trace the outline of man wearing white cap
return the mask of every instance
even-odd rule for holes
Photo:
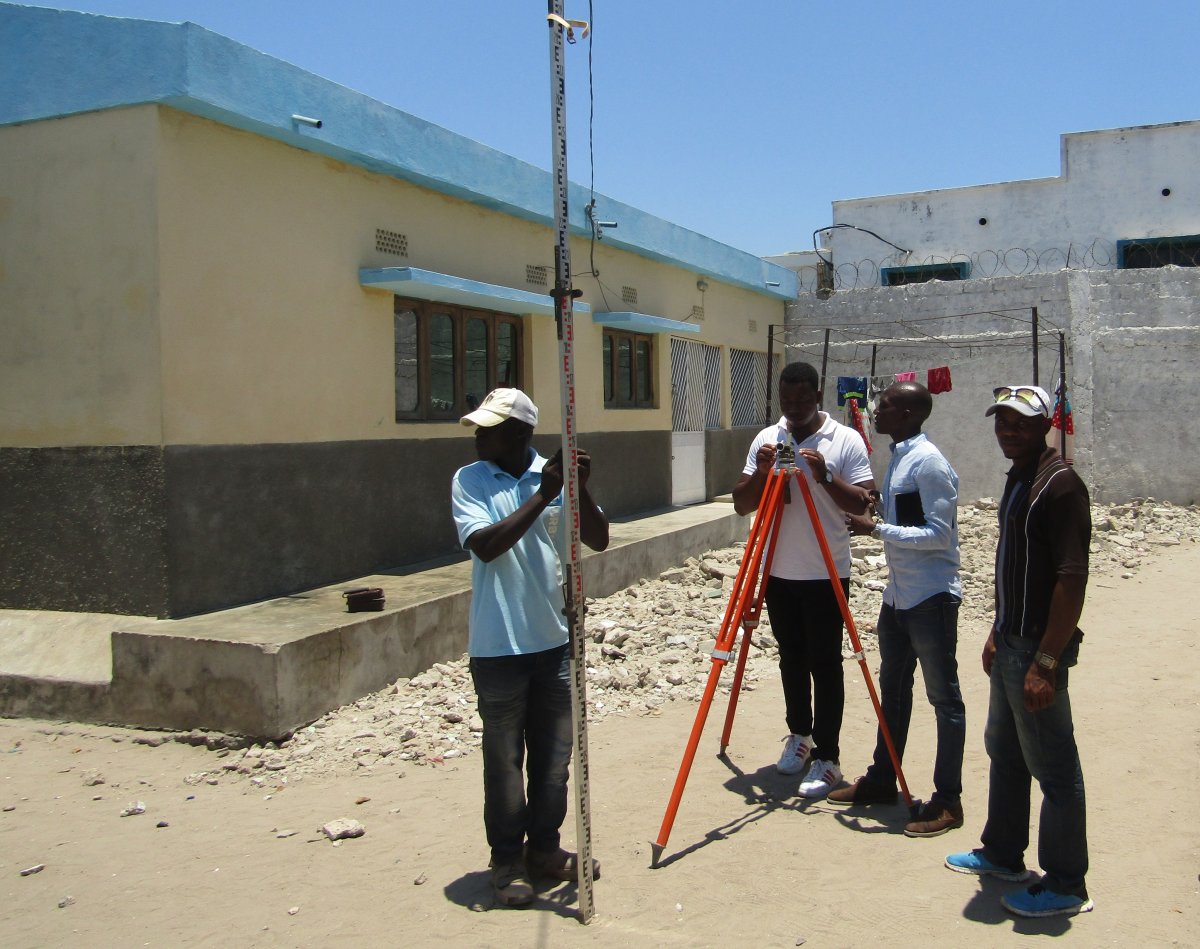
[[[452,511],[460,542],[471,553],[473,594],[469,623],[469,656],[483,730],[485,829],[491,853],[491,880],[499,904],[525,907],[535,898],[531,878],[575,880],[576,855],[560,848],[560,828],[566,814],[568,773],[573,741],[569,649],[559,555],[550,521],[562,528],[560,495],[564,480],[561,451],[548,461],[531,447],[539,410],[521,389],[503,388],[492,391],[476,409],[462,418],[462,425],[474,426],[478,461],[457,470],[452,482]],[[587,491],[590,456],[578,451],[580,537],[591,549],[602,550],[609,544],[608,520]]]
[[[1091,528],[1089,494],[1080,477],[1045,440],[1051,426],[1052,401],[1038,386],[999,386],[986,414],[995,417],[994,428],[1001,451],[1013,462],[999,510],[1000,533],[996,561],[996,617],[981,658],[991,683],[985,746],[991,762],[988,813],[979,849],[947,856],[946,867],[961,872],[1021,882],[1032,875],[1023,862],[1028,844],[1031,778],[1036,778],[1043,794],[1038,836],[1038,861],[1044,873],[1038,883],[1002,896],[1001,903],[1009,912],[1028,917],[1072,915],[1093,909],[1085,883],[1088,866],[1084,782],[1074,734],[1068,686],[1068,669],[1076,663],[1082,634],[1077,625],[1084,605]]]

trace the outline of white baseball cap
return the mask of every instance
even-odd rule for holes
[[[514,418],[536,427],[538,419],[538,409],[524,392],[515,388],[498,388],[489,393],[475,410],[462,417],[461,424],[488,427],[497,425],[510,418]]]
[[[1028,417],[1042,416],[1050,419],[1052,412],[1052,402],[1047,392],[1039,386],[1017,385],[996,387],[993,392],[996,402],[985,411],[985,416],[991,416],[1000,408],[1010,408]]]

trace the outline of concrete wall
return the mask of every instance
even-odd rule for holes
[[[455,469],[476,459],[469,432],[461,427],[456,437],[416,441],[403,439],[285,444],[0,450],[0,564],[0,600],[10,608],[90,611],[176,617],[192,615],[461,554],[450,513],[449,484]],[[670,505],[669,432],[583,433],[579,442],[594,456],[593,494],[614,519]],[[538,435],[537,448],[549,456],[561,445],[559,436]],[[645,459],[631,472],[626,458]]]
[[[927,369],[948,364],[954,377],[954,391],[935,397],[933,414],[925,429],[960,473],[962,497],[998,496],[1008,464],[996,447],[990,420],[984,417],[994,385],[1032,381],[1032,346],[1025,323],[1035,305],[1044,329],[1060,328],[1067,337],[1067,375],[1076,427],[1076,467],[1098,501],[1115,501],[1148,496],[1190,505],[1200,499],[1200,453],[1191,409],[1200,395],[1200,382],[1192,368],[1200,356],[1200,327],[1195,316],[1200,298],[1200,272],[1189,267],[1118,271],[1084,271],[839,292],[826,301],[806,296],[789,309],[789,359],[802,358],[819,365],[824,327],[832,327],[827,407],[838,375],[867,375],[872,339],[878,340],[877,371],[880,375],[916,369],[922,382]],[[1052,391],[1058,376],[1057,343],[1044,336],[1039,350],[1040,384]],[[873,461],[879,478],[887,464],[887,438],[875,436]]]
[[[0,448],[0,604],[7,608],[123,613],[164,616],[169,613],[166,487],[163,452],[159,445],[38,449]]]
[[[710,497],[718,497],[730,493],[742,472],[750,445],[760,428],[755,427],[706,431],[705,436],[705,457],[706,481]]]
[[[0,323],[5,341],[0,350],[0,447],[151,445],[161,443],[162,407],[159,362],[159,258],[157,193],[158,145],[157,118],[152,109],[93,114],[0,129]]]

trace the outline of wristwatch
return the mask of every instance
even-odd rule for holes
[[[871,537],[877,540],[881,540],[880,528],[879,524],[876,524],[871,531],[870,534]]]
[[[828,485],[833,483],[833,474],[830,468],[826,466],[824,477],[824,483]]]
[[[1039,651],[1034,654],[1034,662],[1040,667],[1047,670],[1055,670],[1058,664],[1058,660],[1046,653]]]

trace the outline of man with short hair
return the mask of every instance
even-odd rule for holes
[[[808,771],[798,786],[801,797],[822,798],[841,781],[839,740],[844,706],[844,681],[842,661],[843,617],[821,549],[798,485],[792,484],[792,498],[784,507],[764,596],[772,629],[777,642],[789,732],[776,770],[787,775]],[[820,410],[822,396],[817,370],[805,362],[787,364],[780,375],[778,393],[782,416],[777,424],[764,428],[751,444],[743,472],[732,492],[736,512],[744,516],[758,508],[780,449],[785,444],[795,448],[798,476],[810,479],[813,499],[844,593],[848,596],[851,560],[844,511],[864,512],[874,480],[862,436]]]
[[[978,850],[947,855],[945,865],[955,871],[1021,882],[1031,876],[1023,861],[1028,842],[1031,777],[1037,779],[1043,794],[1038,836],[1038,855],[1043,875],[1038,883],[1002,896],[1001,903],[1009,912],[1026,917],[1073,915],[1093,909],[1085,883],[1088,866],[1084,781],[1075,739],[1068,686],[1068,669],[1076,663],[1082,633],[1077,626],[1085,599],[1091,526],[1088,490],[1076,473],[1045,440],[1051,428],[1052,405],[1047,392],[1035,385],[998,387],[986,415],[995,415],[994,429],[1001,451],[1013,462],[999,509],[1000,534],[996,560],[996,617],[981,658],[991,683],[985,746],[991,761],[988,814]]]
[[[560,848],[560,828],[567,811],[567,783],[573,740],[569,649],[559,552],[549,522],[554,515],[563,529],[560,494],[564,479],[561,451],[547,461],[531,445],[539,410],[521,389],[495,389],[461,423],[475,426],[475,445],[479,460],[456,471],[452,484],[452,510],[460,542],[471,553],[473,590],[469,624],[470,667],[483,726],[484,786],[484,823],[491,854],[491,878],[497,901],[504,906],[526,906],[535,898],[531,878],[575,880],[577,855]],[[608,520],[587,491],[590,456],[578,451],[580,537],[591,549],[603,550],[609,542]]]
[[[961,598],[957,522],[958,476],[947,460],[921,430],[933,407],[929,390],[917,382],[897,382],[882,392],[874,413],[875,431],[892,437],[892,453],[879,504],[882,519],[878,524],[868,515],[848,515],[852,532],[883,540],[889,575],[877,623],[880,663],[881,708],[899,760],[903,759],[911,716],[915,667],[920,662],[927,697],[935,712],[937,739],[933,778],[935,792],[903,830],[910,837],[933,837],[963,825],[961,774],[966,731],[956,656],[958,615]],[[897,800],[896,773],[882,730],[878,731],[873,763],[862,778],[829,794],[830,802],[849,805],[891,804]]]

